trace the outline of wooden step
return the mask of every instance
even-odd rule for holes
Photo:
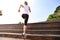
[[[0,37],[0,40],[25,40],[23,39],[12,38],[4,37]],[[25,39],[26,40],[31,40],[29,39]]]

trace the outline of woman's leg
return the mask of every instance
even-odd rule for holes
[[[27,27],[28,17],[30,16],[26,15],[25,18],[25,20],[24,25],[25,23],[24,28],[24,33],[26,33]]]
[[[29,16],[30,15],[26,15],[25,21],[25,25],[27,25],[28,20]]]
[[[23,14],[22,16],[24,20],[25,18],[24,22],[23,33],[24,35],[26,33],[27,27],[28,17],[30,17],[26,14]]]

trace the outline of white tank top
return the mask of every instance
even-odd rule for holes
[[[29,13],[29,6],[28,5],[24,5],[24,12],[22,13],[27,14]]]

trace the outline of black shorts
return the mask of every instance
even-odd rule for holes
[[[22,14],[22,18],[25,19],[26,19],[30,16],[27,14]]]
[[[24,23],[26,26],[28,21],[29,15],[27,14],[22,14],[22,18],[25,19]]]

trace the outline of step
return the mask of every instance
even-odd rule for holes
[[[60,37],[60,35],[58,34],[27,34],[27,33],[24,35],[29,36],[52,36],[55,37],[53,36]],[[18,35],[22,36],[22,33],[10,33],[4,32],[0,32],[1,35],[6,35],[4,34],[9,35],[17,35],[20,36]]]
[[[25,40],[23,39],[12,38],[4,37],[0,37],[0,40]],[[29,39],[25,39],[26,40],[31,40]]]

